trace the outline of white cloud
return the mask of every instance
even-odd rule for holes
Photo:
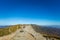
[[[12,18],[8,19],[0,19],[0,25],[8,25],[21,24],[32,24],[45,25],[60,25],[60,22],[54,21],[46,20],[34,19],[25,19],[19,18],[21,19],[17,18]]]

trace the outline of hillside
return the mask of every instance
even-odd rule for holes
[[[21,27],[18,25],[19,26],[15,25],[10,25],[12,26],[7,26],[3,28],[0,28],[0,36],[2,36],[10,34],[14,32]]]
[[[57,27],[54,27],[54,26],[39,26],[39,25],[32,25],[32,26],[34,30],[39,33],[40,33],[46,36],[53,36],[53,37],[57,37],[60,38],[60,28],[58,28],[58,26]],[[59,27],[60,27],[60,26]]]

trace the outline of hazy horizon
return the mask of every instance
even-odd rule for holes
[[[36,19],[32,19],[20,18],[21,19],[17,18],[10,18],[6,19],[1,19],[0,21],[0,25],[9,25],[22,24],[31,24],[44,25],[60,25],[59,22],[60,24],[59,20],[58,22],[56,21],[45,20],[41,19],[42,20]]]

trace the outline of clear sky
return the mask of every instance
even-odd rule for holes
[[[29,24],[33,24],[46,25],[60,25],[60,0],[0,0],[0,25],[6,25],[10,24],[8,25],[13,24],[26,24],[24,23]]]

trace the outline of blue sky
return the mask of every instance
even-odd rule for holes
[[[24,23],[29,24],[33,24],[46,25],[60,25],[60,0],[0,0],[0,25],[4,25],[17,24],[26,24]]]

